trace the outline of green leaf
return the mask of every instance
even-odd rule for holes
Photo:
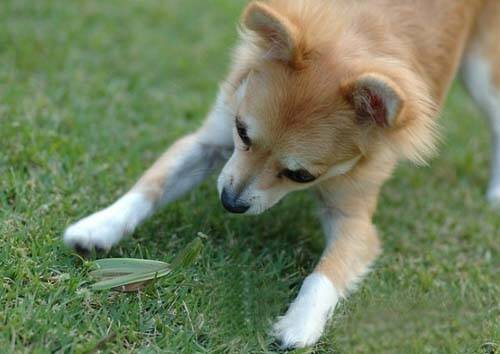
[[[141,283],[156,279],[167,275],[171,272],[171,268],[165,268],[158,271],[142,273],[136,273],[115,277],[97,282],[90,287],[94,290],[106,290],[137,283]]]
[[[111,258],[107,259],[102,259],[95,261],[96,266],[100,269],[121,269],[125,272],[148,271],[153,271],[157,269],[161,269],[163,267],[168,266],[168,264],[164,262],[152,260],[139,259],[125,258]]]
[[[167,275],[175,270],[181,270],[190,266],[194,263],[201,253],[203,248],[203,243],[201,237],[197,237],[192,241],[179,253],[170,266],[164,262],[151,260],[124,258],[114,258],[97,260],[95,263],[97,269],[91,272],[90,275],[100,280],[90,287],[94,290],[104,290],[113,289],[121,291],[136,291],[141,289],[151,281]]]
[[[134,271],[130,269],[128,270],[125,268],[110,268],[108,269],[100,269],[92,271],[89,273],[92,277],[100,279],[101,278],[105,278],[121,276],[125,275],[139,273],[143,273],[140,271]],[[152,270],[150,271],[154,271],[156,270]],[[160,270],[160,268],[157,269]]]

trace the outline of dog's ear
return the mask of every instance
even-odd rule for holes
[[[243,14],[242,23],[245,28],[256,33],[259,40],[259,45],[266,51],[266,55],[271,58],[281,60],[292,63],[300,60],[299,41],[299,32],[297,27],[288,19],[280,14],[269,6],[261,2],[255,1],[248,6]]]
[[[395,126],[403,108],[405,103],[405,98],[403,93],[395,82],[381,74],[369,73],[360,76],[343,84],[341,90],[344,96],[353,107],[355,111],[358,121],[362,123],[375,124],[380,127],[391,127]]]

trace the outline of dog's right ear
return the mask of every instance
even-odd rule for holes
[[[299,63],[301,59],[299,45],[299,29],[288,19],[269,6],[261,2],[255,1],[250,4],[246,9],[243,15],[242,22],[243,26],[247,29],[254,32],[257,36],[259,45],[266,51],[266,55],[270,58],[285,61],[291,64]]]

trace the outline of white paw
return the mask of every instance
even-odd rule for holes
[[[82,251],[90,251],[94,249],[99,250],[107,251],[126,235],[126,228],[121,218],[115,216],[108,208],[89,216],[70,226],[64,233],[64,242],[70,247]]]
[[[81,251],[90,251],[94,249],[99,250],[107,251],[121,240],[125,236],[133,232],[139,223],[151,213],[152,209],[152,205],[142,194],[132,193],[124,196],[115,203],[107,208],[89,216],[70,226],[64,233],[64,241],[68,246]]]
[[[488,192],[487,197],[489,204],[495,208],[499,208],[500,210],[500,187],[496,187],[498,188],[491,188]]]
[[[274,325],[273,330],[275,336],[284,348],[303,348],[313,345],[318,341],[322,334],[326,324],[332,313],[338,301],[338,296],[337,292],[328,278],[320,273],[314,273],[305,279],[299,294],[295,300],[290,306],[286,314]]]

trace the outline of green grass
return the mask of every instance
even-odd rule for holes
[[[268,333],[273,319],[283,312],[322,251],[322,236],[314,211],[314,201],[306,194],[293,195],[277,207],[259,218],[232,217],[221,211],[212,180],[177,204],[167,207],[138,230],[134,237],[113,250],[110,256],[147,258],[169,261],[201,231],[209,236],[200,260],[177,281],[161,280],[140,294],[95,293],[89,292],[88,264],[63,246],[60,235],[69,223],[108,204],[127,190],[146,167],[175,139],[198,126],[204,116],[227,69],[230,48],[236,39],[235,26],[244,0],[105,0],[4,0],[0,2],[0,304],[0,347],[5,352],[153,352],[262,353],[277,352]],[[384,243],[384,253],[358,291],[338,307],[333,324],[314,351],[320,353],[498,353],[500,342],[499,276],[500,214],[488,208],[483,197],[488,176],[488,132],[478,112],[460,87],[455,87],[441,119],[446,137],[439,156],[428,169],[402,165],[384,190],[376,218]]]

